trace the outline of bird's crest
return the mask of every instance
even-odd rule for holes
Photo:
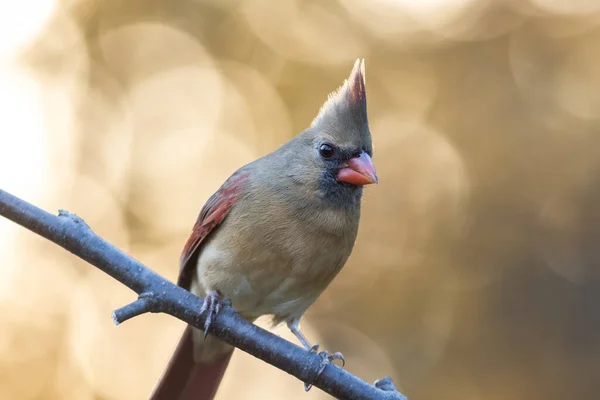
[[[328,119],[329,116],[350,115],[354,118],[356,122],[367,122],[366,98],[365,79],[365,66],[364,59],[357,59],[354,64],[353,68],[348,79],[335,91],[330,94],[327,101],[322,106],[317,116],[313,121],[311,126],[315,126]]]

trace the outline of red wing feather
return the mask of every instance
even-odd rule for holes
[[[192,278],[196,267],[196,263],[200,250],[201,245],[208,236],[224,219],[233,205],[239,198],[242,186],[248,176],[248,173],[242,173],[238,171],[231,176],[209,199],[201,210],[190,236],[183,249],[180,259],[180,271],[177,284],[182,287],[188,290],[190,289]]]

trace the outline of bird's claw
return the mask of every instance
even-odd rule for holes
[[[200,310],[200,314],[206,313],[206,316],[204,326],[204,338],[206,339],[209,330],[214,319],[218,314],[223,307],[227,305],[231,305],[231,301],[227,298],[222,297],[217,291],[211,291],[207,293],[202,306]]]
[[[309,353],[313,353],[318,354],[321,359],[319,371],[317,373],[316,377],[320,376],[328,364],[332,363],[335,360],[342,360],[342,369],[345,365],[345,360],[343,354],[340,352],[335,352],[331,354],[325,350],[318,353],[319,344],[314,344],[309,351]],[[312,384],[304,383],[305,391],[309,391],[312,387]]]
[[[315,344],[310,348],[309,353],[311,353],[318,354],[322,359],[326,358],[327,362],[327,363],[331,362],[335,360],[339,360],[342,361],[342,369],[345,365],[345,360],[343,354],[340,352],[335,352],[331,354],[328,353],[328,351],[324,351],[318,352],[319,347],[319,343]]]
[[[331,354],[327,351],[322,351],[317,354],[321,357],[321,368],[319,371],[319,375],[321,374],[326,366],[331,363],[335,360],[340,360],[342,363],[342,369],[345,365],[345,360],[342,353],[340,352],[336,352]]]
[[[328,360],[331,362],[332,362],[335,360],[340,360],[342,364],[341,367],[344,368],[345,366],[345,360],[343,354],[340,352],[335,352],[327,355]]]

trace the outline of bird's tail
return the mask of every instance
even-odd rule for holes
[[[203,332],[193,328],[188,325],[185,330],[174,353],[153,392],[148,400],[212,400],[217,391],[233,352],[233,347],[212,336],[203,337]]]

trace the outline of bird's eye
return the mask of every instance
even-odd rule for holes
[[[330,158],[334,155],[335,151],[334,147],[329,144],[325,143],[320,145],[319,150],[321,156],[325,158]]]

